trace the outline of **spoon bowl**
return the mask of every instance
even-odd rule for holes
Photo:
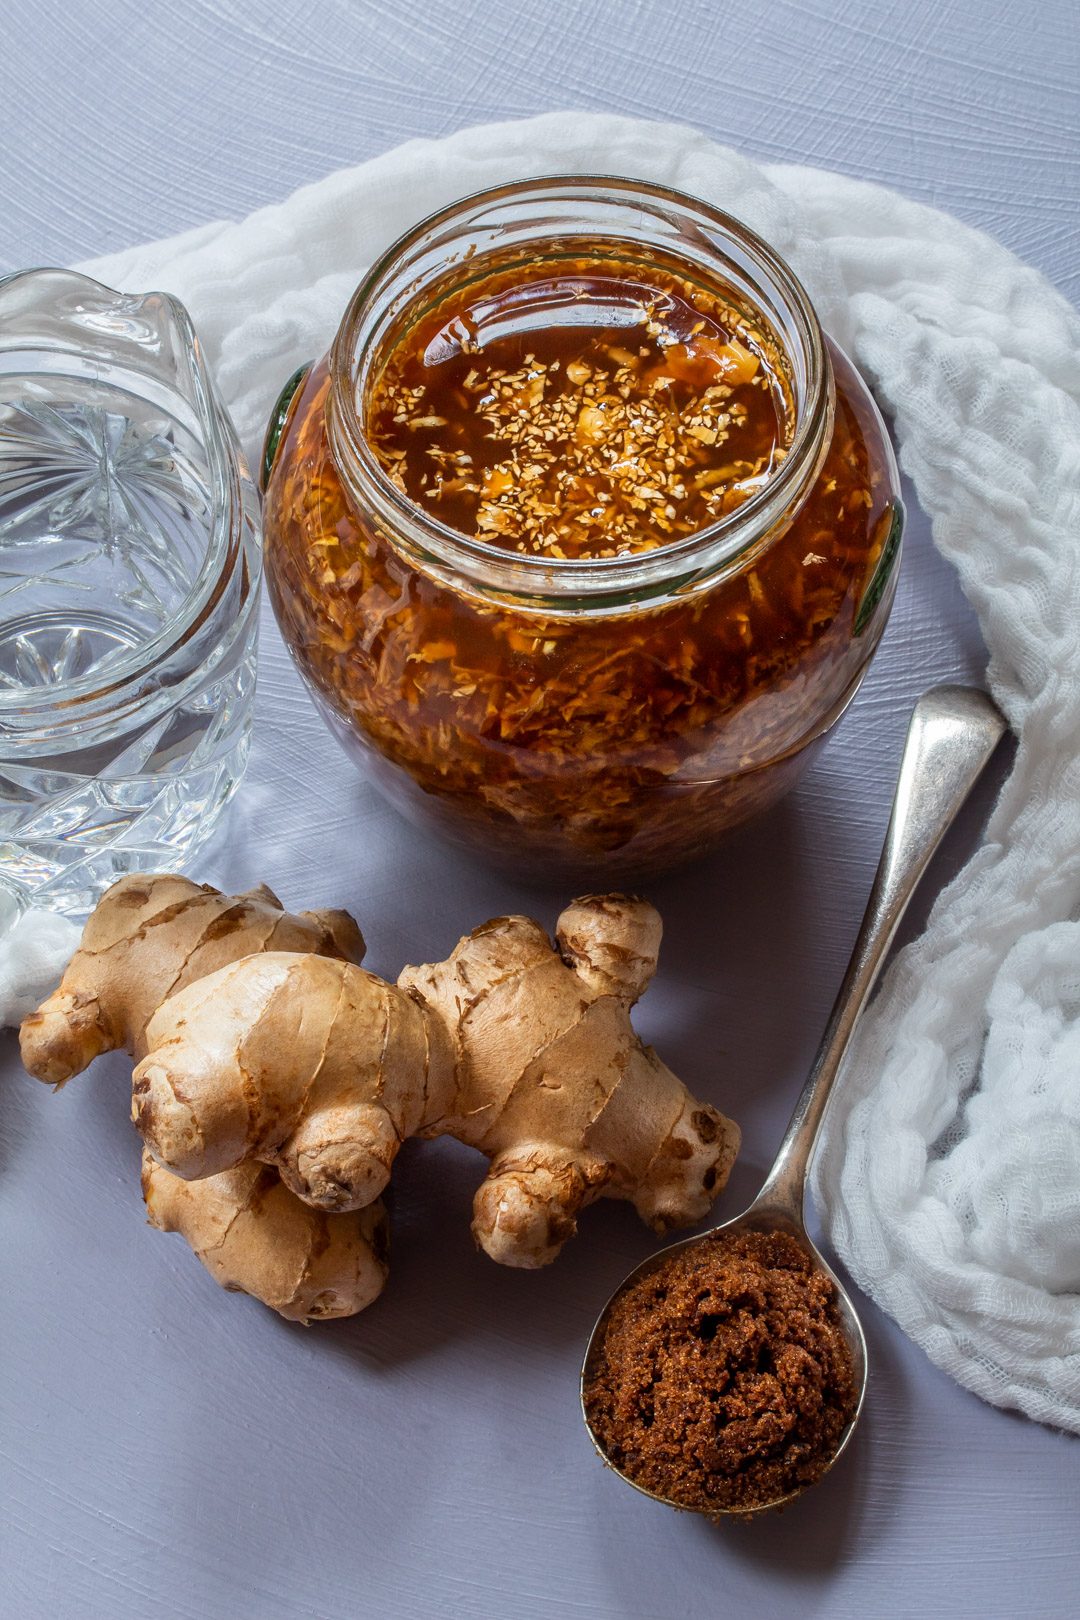
[[[804,1219],[805,1182],[826,1105],[857,1023],[912,894],[943,837],[990,758],[1006,727],[1003,717],[985,692],[945,685],[928,691],[916,704],[908,730],[882,854],[856,944],[811,1071],[798,1100],[773,1165],[758,1196],[744,1213],[709,1231],[666,1247],[639,1264],[609,1297],[592,1330],[583,1363],[580,1386],[582,1413],[595,1449],[608,1466],[635,1489],[674,1508],[689,1506],[643,1485],[613,1462],[591,1421],[586,1394],[596,1372],[613,1306],[639,1279],[664,1266],[673,1255],[739,1231],[782,1232],[795,1239],[835,1287],[834,1303],[852,1362],[856,1401],[851,1417],[816,1479],[823,1478],[848,1446],[864,1404],[868,1370],[865,1338],[857,1311],[845,1287],[807,1235]],[[742,1517],[785,1506],[808,1487],[804,1485],[774,1499],[729,1507],[689,1507],[713,1518],[730,1512]]]
[[[638,1483],[612,1460],[592,1426],[585,1394],[595,1374],[610,1315],[615,1303],[641,1278],[664,1266],[676,1252],[714,1241],[718,1237],[738,1231],[781,1231],[793,1237],[807,1251],[815,1266],[829,1278],[835,1288],[835,1305],[849,1352],[857,1395],[854,1409],[836,1447],[815,1482],[823,1478],[847,1448],[863,1408],[868,1374],[867,1348],[862,1325],[854,1304],[839,1278],[810,1239],[803,1226],[778,1209],[760,1207],[757,1200],[747,1211],[701,1235],[694,1236],[665,1247],[645,1259],[624,1278],[604,1307],[593,1328],[585,1354],[581,1378],[581,1403],[584,1420],[594,1448],[603,1462],[638,1492],[683,1511],[699,1511]],[[740,1518],[780,1508],[794,1500],[807,1487],[800,1487],[783,1495],[751,1505],[710,1508],[709,1515],[734,1514]]]

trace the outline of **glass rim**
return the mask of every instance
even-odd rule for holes
[[[568,608],[576,598],[623,596],[632,601],[678,582],[680,575],[697,578],[706,559],[709,575],[738,559],[769,534],[818,468],[833,407],[832,370],[823,332],[809,295],[787,262],[745,223],[716,207],[675,188],[622,176],[555,174],[506,183],[474,192],[423,218],[388,247],[369,269],[351,298],[329,355],[328,433],[344,483],[353,489],[349,473],[358,473],[356,492],[371,501],[390,527],[403,529],[421,555],[431,562],[455,567],[476,583],[476,570],[497,578],[499,591]],[[760,490],[733,512],[679,540],[646,551],[599,558],[560,558],[511,552],[455,529],[419,508],[390,479],[365,440],[357,391],[358,374],[380,332],[362,334],[364,320],[379,320],[378,301],[429,238],[457,221],[477,229],[504,204],[532,200],[557,201],[561,193],[568,200],[638,204],[646,215],[671,220],[671,210],[719,235],[718,260],[725,239],[736,244],[793,316],[805,356],[808,392],[783,462]],[[336,455],[342,440],[347,456]]]
[[[91,293],[112,310],[141,314],[152,301],[165,306],[191,364],[195,393],[194,410],[204,434],[212,509],[202,564],[184,597],[157,632],[109,661],[105,669],[38,687],[0,687],[0,723],[56,710],[52,722],[61,726],[75,722],[97,703],[119,703],[133,690],[143,689],[149,678],[193,637],[222,596],[233,567],[242,555],[237,463],[238,447],[208,368],[189,311],[175,295],[157,289],[139,293],[123,293],[81,272],[50,265],[22,269],[0,277],[0,293],[25,277],[52,276]],[[0,330],[0,354],[5,348]]]

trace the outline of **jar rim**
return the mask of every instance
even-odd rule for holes
[[[831,430],[834,396],[831,362],[820,323],[804,286],[782,257],[748,226],[724,211],[676,189],[622,176],[557,174],[511,182],[477,191],[424,218],[390,245],[362,279],[348,305],[329,357],[328,432],[340,475],[350,493],[368,503],[412,555],[442,578],[465,579],[487,593],[510,596],[520,605],[556,607],[628,605],[685,587],[745,560],[747,553],[766,541],[816,476]],[[633,207],[641,220],[684,222],[708,243],[720,268],[724,245],[733,245],[781,303],[802,349],[806,396],[797,409],[794,435],[784,460],[758,492],[734,511],[687,536],[646,551],[606,557],[566,558],[511,552],[453,528],[419,507],[389,478],[364,436],[360,405],[362,369],[378,348],[383,302],[428,247],[448,231],[496,225],[500,212],[511,206],[561,201]],[[589,235],[648,244],[649,234],[627,235],[590,221]],[[566,220],[559,220],[559,237],[570,235]],[[410,298],[423,289],[414,282],[405,289]],[[449,260],[445,257],[435,263],[443,273]]]
[[[242,553],[238,469],[239,449],[207,365],[189,313],[181,301],[167,292],[124,293],[80,272],[40,265],[0,277],[0,294],[28,278],[47,276],[63,282],[111,314],[145,318],[148,308],[162,306],[173,324],[189,365],[194,396],[191,403],[203,434],[212,507],[203,561],[186,594],[158,631],[108,662],[108,667],[37,687],[0,688],[0,723],[14,723],[54,711],[48,723],[62,729],[82,722],[97,705],[119,706],[145,688],[147,680],[194,637],[219,600]],[[59,346],[41,345],[61,355]]]

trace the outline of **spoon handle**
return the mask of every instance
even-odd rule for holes
[[[806,1173],[828,1099],[857,1023],[909,901],[942,838],[971,791],[1007,726],[991,697],[977,689],[939,685],[918,699],[909,725],[884,846],[860,931],[817,1055],[770,1172],[751,1209],[785,1214],[801,1226]]]

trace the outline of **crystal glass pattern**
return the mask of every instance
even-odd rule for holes
[[[205,840],[242,774],[247,752],[255,663],[259,569],[258,500],[184,309],[168,295],[121,295],[69,271],[24,272],[0,282],[0,887],[8,901],[85,913],[106,884],[131,869],[177,868]]]

